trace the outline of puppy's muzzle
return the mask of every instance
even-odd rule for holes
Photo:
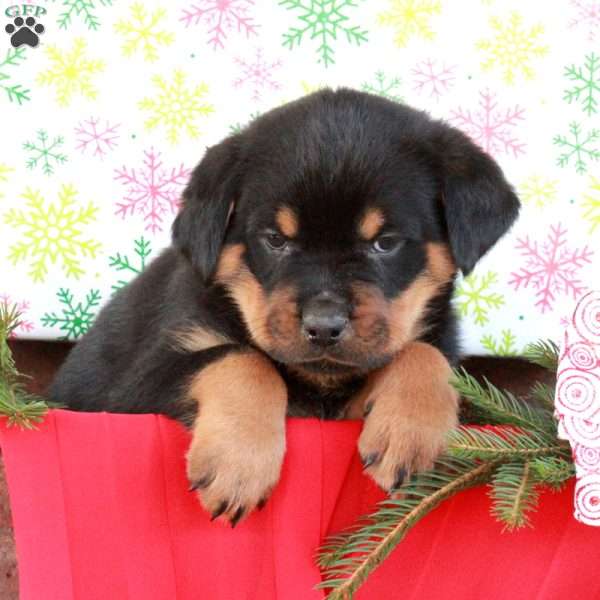
[[[320,294],[307,302],[302,312],[302,333],[314,346],[327,347],[337,344],[342,338],[347,328],[349,320],[348,309],[344,301],[328,294]]]

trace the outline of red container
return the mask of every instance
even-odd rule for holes
[[[178,424],[160,416],[93,414],[54,410],[37,431],[23,431],[0,424],[0,443],[6,467],[15,529],[22,600],[317,600],[325,595],[313,588],[321,579],[313,557],[323,537],[353,523],[358,516],[369,512],[384,495],[363,475],[355,447],[361,423],[290,419],[287,430],[288,448],[281,481],[267,506],[239,524],[235,530],[221,523],[211,523],[192,492],[188,492],[183,459],[190,435]],[[543,492],[531,529],[502,534],[502,526],[490,517],[488,497],[484,488],[467,491],[447,502],[421,521],[357,594],[355,598],[373,600],[471,600],[584,600],[600,598],[600,530],[579,524],[572,517],[572,487],[560,493]]]

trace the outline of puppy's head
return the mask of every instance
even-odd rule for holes
[[[184,195],[184,206],[173,226],[174,241],[208,284],[223,285],[237,304],[253,342],[275,359],[312,378],[327,374],[334,378],[363,373],[387,363],[404,344],[420,335],[427,326],[427,306],[435,296],[448,290],[458,269],[467,274],[517,217],[519,202],[496,163],[459,131],[406,106],[352,90],[324,90],[263,115],[242,132],[211,148],[195,171]]]

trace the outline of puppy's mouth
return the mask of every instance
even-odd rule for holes
[[[362,365],[358,363],[340,359],[327,353],[324,353],[318,357],[312,358],[299,361],[296,365],[304,369],[315,372],[340,373],[350,371],[362,370]]]
[[[272,350],[268,353],[279,362],[299,370],[316,373],[347,375],[357,375],[362,374],[385,365],[391,358],[387,355],[347,355],[330,350],[293,356],[286,353],[281,353]]]

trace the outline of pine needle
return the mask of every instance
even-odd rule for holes
[[[19,325],[19,314],[16,306],[9,307],[7,302],[0,302],[0,416],[7,417],[7,426],[17,425],[22,428],[31,429],[35,428],[35,424],[41,422],[49,407],[42,399],[28,393],[22,382],[25,377],[18,372],[7,340]]]
[[[558,367],[559,349],[556,343],[551,340],[540,340],[537,342],[528,344],[524,352],[524,357],[529,361],[556,373]]]
[[[449,440],[448,453],[452,456],[465,459],[492,460],[526,459],[555,454],[566,451],[565,445],[547,435],[541,434],[535,431],[520,430],[506,427],[497,427],[493,429],[483,429],[470,426],[460,426],[449,433]]]
[[[539,493],[536,487],[536,483],[531,463],[527,461],[503,464],[496,469],[491,483],[492,514],[504,524],[504,530],[511,531],[526,526],[530,526],[529,513],[535,510],[538,500]]]
[[[534,383],[530,390],[529,395],[532,400],[553,413],[554,411],[554,401],[555,387],[538,381]]]
[[[483,378],[484,384],[480,384],[475,378],[467,373],[465,369],[454,369],[454,375],[451,382],[462,398],[470,403],[479,421],[488,424],[507,424],[543,432],[550,430],[555,431],[555,423],[552,412],[540,409],[516,398],[512,393],[500,390],[485,378]]]
[[[555,456],[538,457],[531,462],[531,466],[536,478],[539,482],[547,485],[556,490],[562,489],[567,481],[575,476],[575,467],[573,463],[563,458]]]
[[[400,497],[388,499],[381,503],[378,511],[368,518],[360,530],[348,534],[339,538],[330,539],[324,550],[332,550],[341,539],[343,546],[334,550],[334,558],[320,562],[325,568],[325,580],[317,587],[332,589],[327,600],[339,600],[351,597],[364,582],[372,571],[376,569],[402,539],[414,524],[448,498],[460,491],[479,484],[489,479],[497,463],[493,462],[481,464],[466,460],[446,458],[438,461],[434,470],[415,476],[412,481],[402,486],[397,490]]]

